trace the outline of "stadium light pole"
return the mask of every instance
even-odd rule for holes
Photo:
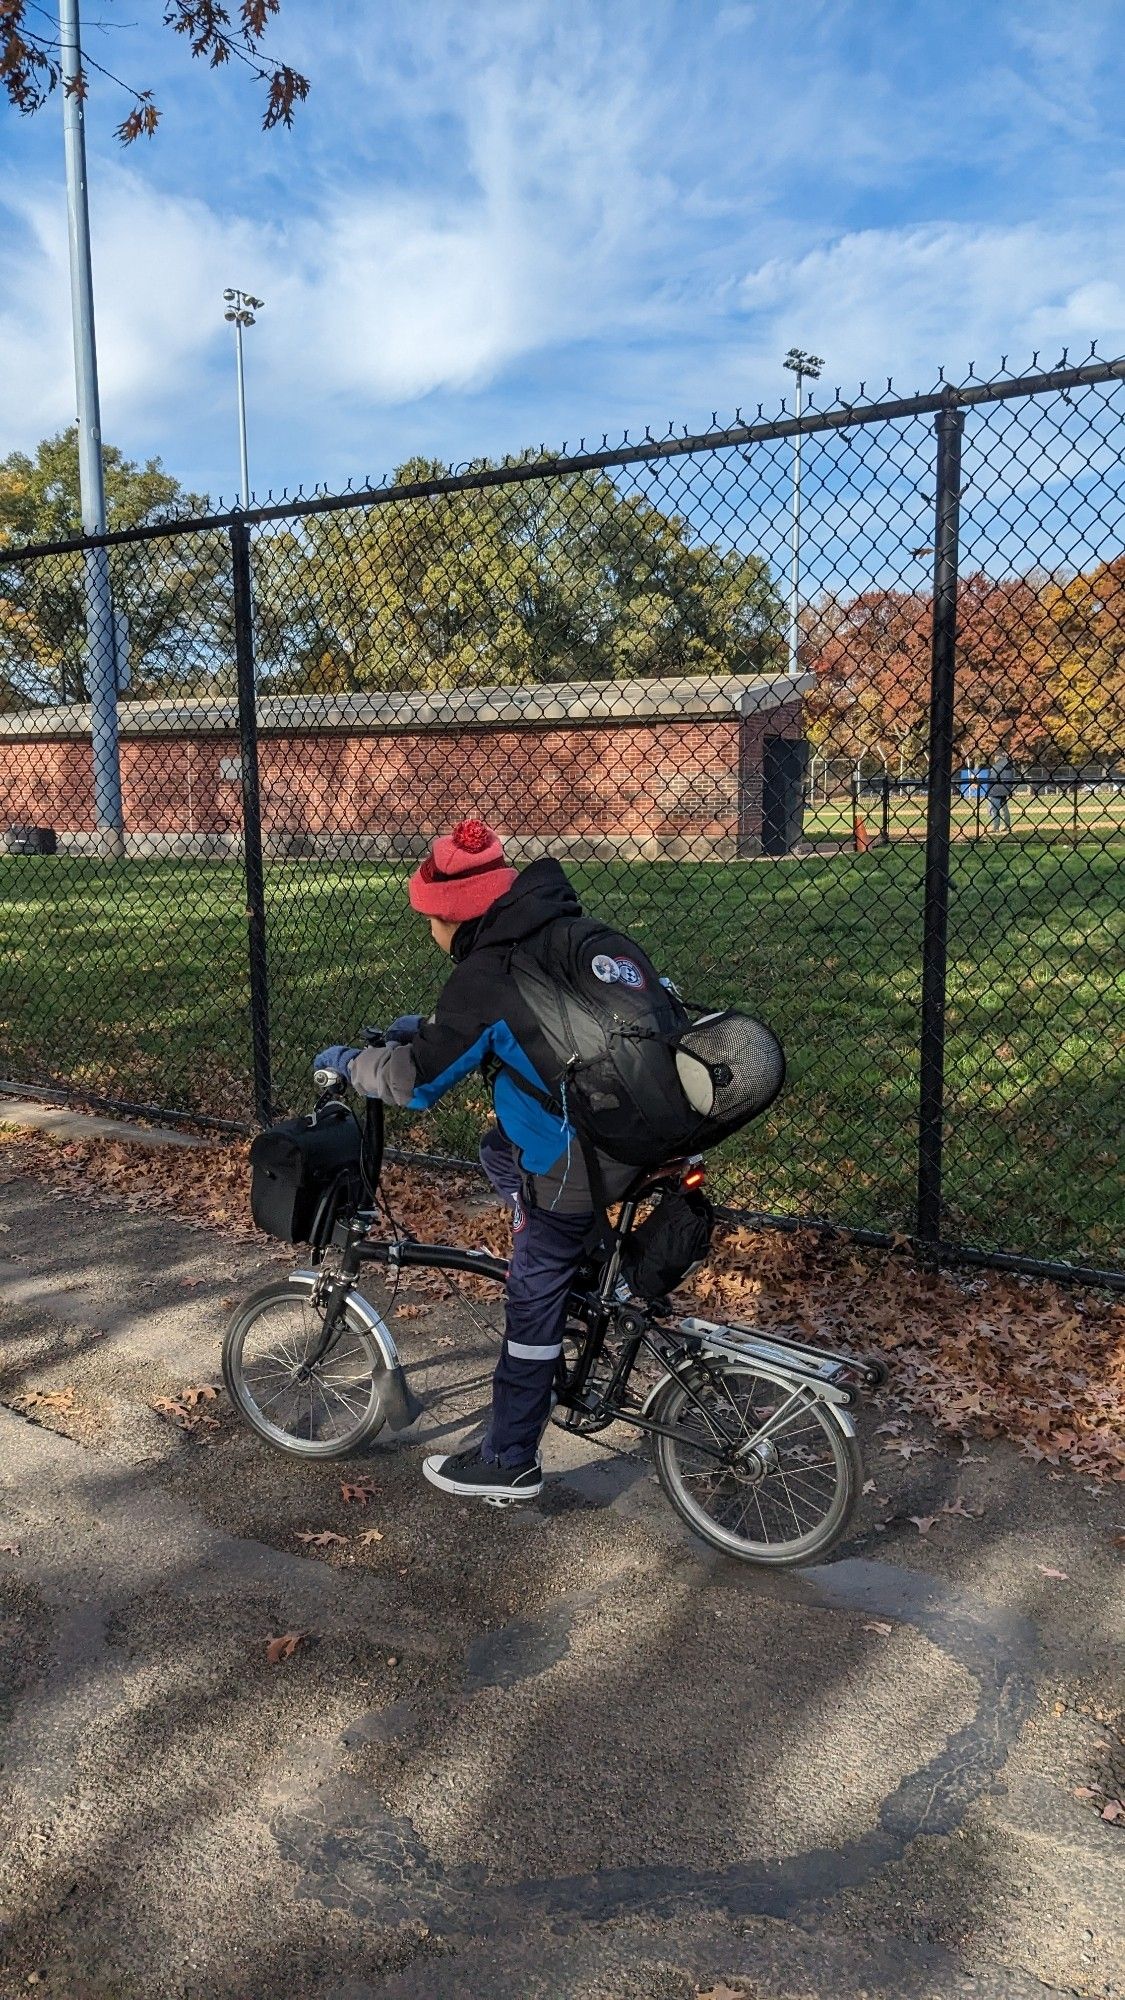
[[[791,676],[798,672],[799,630],[801,474],[801,433],[799,428],[794,436],[792,495],[791,567],[788,652],[788,666]],[[796,417],[800,422],[803,406],[803,383],[806,378],[813,381],[819,378],[824,364],[822,358],[796,347],[791,347],[784,360],[784,367],[796,375]]]
[[[84,123],[84,97],[78,0],[59,0],[59,35],[70,274],[82,528],[84,537],[103,535],[107,527],[96,351]],[[117,644],[108,553],[103,545],[82,551],[86,630],[85,679],[90,708],[95,822],[100,850],[117,856],[125,852],[117,706],[118,681]]]
[[[235,328],[238,414],[239,426],[241,481],[241,503],[244,510],[249,507],[250,501],[243,346],[243,328],[255,324],[256,312],[264,306],[263,300],[236,288],[227,288],[223,295],[226,307],[224,316]]]

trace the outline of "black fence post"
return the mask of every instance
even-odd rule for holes
[[[881,836],[882,844],[887,845],[890,839],[890,797],[891,783],[888,772],[884,772],[881,789],[882,808],[881,813]]]
[[[237,680],[247,917],[248,921],[250,1007],[255,1111],[259,1124],[266,1126],[273,1120],[268,971],[255,689],[252,586],[249,530],[245,522],[238,519],[230,524]]]
[[[933,580],[933,618],[920,1049],[920,1079],[917,1235],[924,1243],[941,1241],[942,1159],[944,1133],[944,1074],[951,819],[961,455],[964,416],[951,395],[948,404],[934,419],[937,436],[936,519]]]

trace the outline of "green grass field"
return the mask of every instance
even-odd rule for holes
[[[1040,840],[1125,841],[1125,794],[1102,789],[1096,793],[1081,789],[1076,800],[1070,791],[1036,795],[1018,792],[1010,801],[1011,837]],[[853,804],[847,793],[824,799],[814,797],[803,812],[803,836],[807,843],[834,840],[850,842],[853,836]],[[888,801],[887,828],[890,839],[924,839],[926,826],[926,793],[922,791],[904,795],[892,794]],[[991,838],[988,802],[967,801],[955,794],[952,812],[952,837],[958,841]],[[882,801],[880,795],[864,792],[859,799],[859,811],[869,835],[876,837],[882,828]]]
[[[778,1028],[789,1054],[789,1086],[771,1113],[716,1156],[715,1182],[724,1197],[744,1207],[828,1216],[860,1226],[910,1228],[915,1185],[923,848],[905,840],[871,852],[733,864],[589,863],[571,869],[586,903],[635,934],[693,1001],[743,1001]],[[970,1243],[1107,1264],[1121,1260],[1124,1228],[1115,1157],[1125,1116],[1122,1085],[1125,843],[1021,837],[955,846],[951,911],[946,1168],[947,1234]],[[0,860],[0,1070],[20,1080],[60,1078],[102,1094],[245,1120],[250,1114],[245,906],[240,870],[230,863],[161,859],[108,863],[59,856]],[[310,861],[272,864],[267,871],[272,1030],[277,1100],[291,1108],[307,1101],[307,1057],[321,1045],[433,998],[443,971],[424,926],[405,908],[405,870]],[[454,1152],[471,1148],[484,1106],[470,1090],[411,1128],[415,1138]]]

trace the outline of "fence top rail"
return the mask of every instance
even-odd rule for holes
[[[867,403],[840,402],[820,412],[810,404],[800,418],[788,415],[691,434],[653,438],[647,430],[643,441],[616,448],[567,455],[546,452],[496,466],[481,466],[429,480],[346,490],[339,494],[290,499],[263,506],[170,520],[95,535],[0,549],[0,567],[66,553],[112,547],[206,531],[243,531],[258,525],[316,515],[603,470],[832,431],[1097,385],[1125,378],[1125,356],[1110,361],[1093,356],[1083,364],[956,385],[943,382],[931,392],[900,398],[888,395]]]

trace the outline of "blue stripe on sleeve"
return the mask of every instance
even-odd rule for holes
[[[545,1172],[555,1164],[568,1142],[568,1126],[519,1090],[517,1085],[501,1077],[497,1079],[497,1115],[506,1134],[520,1149],[525,1167],[531,1172]],[[547,1087],[504,1020],[492,1025],[436,1077],[416,1087],[407,1109],[428,1110],[453,1087],[480,1066],[489,1053],[494,1053],[507,1065],[541,1089]]]

